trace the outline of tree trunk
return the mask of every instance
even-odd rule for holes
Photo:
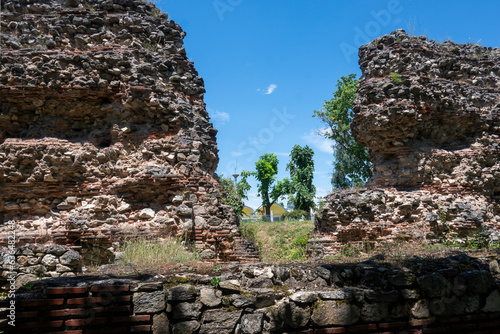
[[[269,219],[271,212],[271,205],[267,206],[266,207],[266,221],[270,221],[270,217]]]

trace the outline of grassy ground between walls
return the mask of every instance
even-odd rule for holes
[[[417,240],[394,240],[374,247],[364,243],[348,243],[344,245],[338,254],[321,258],[317,257],[312,258],[308,249],[315,242],[309,243],[310,239],[315,237],[313,221],[301,221],[267,222],[240,222],[240,228],[242,236],[253,241],[259,250],[262,262],[267,263],[299,263],[316,265],[330,263],[358,263],[370,259],[378,259],[393,263],[401,263],[410,258],[418,257],[431,259],[440,258],[459,253],[465,253],[471,256],[480,257],[497,256],[500,252],[500,242],[488,242],[478,234],[467,238],[450,238],[441,241]],[[241,264],[201,261],[194,250],[186,246],[185,242],[171,238],[160,240],[148,240],[140,239],[126,241],[121,248],[121,257],[115,264],[87,266],[84,274],[134,274],[138,275],[149,274],[177,275],[188,276],[192,273],[218,275],[227,271],[238,270]]]
[[[125,242],[122,247],[122,262],[127,263],[131,263],[142,266],[157,265],[172,262],[182,263],[199,260],[196,253],[191,251],[186,248],[183,242],[177,239],[168,238],[163,240],[150,240],[144,239],[130,240]]]
[[[260,253],[263,262],[271,263],[275,263],[294,261],[304,262],[308,259],[306,254],[307,244],[314,227],[313,221],[282,221],[278,222],[255,222],[241,223],[240,228],[242,236],[251,240],[256,244]]]

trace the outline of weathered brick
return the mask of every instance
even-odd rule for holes
[[[360,325],[348,327],[348,332],[359,333],[363,333],[368,331],[372,331],[378,329],[376,324],[368,324],[364,325]]]
[[[403,328],[407,326],[407,323],[405,322],[395,322],[393,323],[382,323],[378,324],[378,328],[381,329],[386,329],[399,328]]]
[[[20,305],[24,307],[31,307],[44,306],[63,305],[64,301],[64,299],[44,299],[42,300],[34,300],[22,301],[21,300]]]
[[[486,321],[482,322],[479,322],[478,327],[479,328],[500,328],[500,321]]]
[[[451,325],[451,329],[454,331],[460,332],[473,330],[477,328],[477,325],[474,323],[470,323],[472,324],[461,324]]]
[[[39,312],[37,311],[24,311],[16,313],[16,319],[26,319],[35,318],[37,317]],[[1,312],[0,317],[2,318],[6,317],[7,313],[8,312]]]
[[[72,298],[67,300],[67,304],[70,305],[76,305],[80,304],[84,305],[89,304],[102,304],[107,305],[111,303],[112,301],[113,303],[120,302],[130,302],[131,298],[130,294],[125,296],[115,296],[107,298],[102,297],[98,297],[76,298]]]
[[[95,307],[91,309],[91,310],[97,314],[102,314],[111,313],[114,315],[127,314],[127,315],[131,313],[132,309],[133,308],[129,305],[121,305],[119,306],[98,307]]]
[[[450,326],[438,326],[436,327],[426,327],[422,329],[422,331],[424,334],[429,333],[449,333],[451,328]]]
[[[78,326],[95,325],[102,325],[106,324],[108,319],[106,318],[90,318],[86,319],[74,319],[66,320],[65,323],[66,326],[74,327]]]
[[[131,332],[150,332],[151,330],[151,325],[138,325],[136,326],[131,326],[130,329]]]
[[[424,319],[422,320],[414,320],[409,322],[410,326],[417,327],[423,326],[426,325],[430,325],[436,323],[436,320],[434,319]]]
[[[41,315],[44,317],[54,317],[73,316],[84,316],[88,314],[89,314],[89,309],[78,308],[76,309],[69,309],[51,310],[42,312]]]
[[[462,320],[465,321],[475,321],[489,318],[487,314],[475,314],[473,315],[467,315],[462,317]]]
[[[17,327],[21,329],[25,329],[46,328],[54,328],[61,327],[65,321],[61,320],[55,320],[53,321],[48,321],[34,322],[22,323],[16,324]]]
[[[500,317],[500,312],[494,312],[492,313],[488,313],[488,317],[491,319],[495,319]]]
[[[329,328],[317,329],[315,330],[315,334],[328,334],[345,333],[346,331],[347,330],[343,327],[337,327],[333,328]]]
[[[457,323],[461,322],[461,319],[457,317],[451,317],[449,318],[443,318],[439,319],[439,322],[442,323]]]
[[[46,289],[46,294],[49,295],[59,295],[64,294],[62,295],[69,294],[84,294],[88,291],[86,287],[49,287],[47,288]]]
[[[314,334],[314,330],[310,329],[308,330],[306,330],[294,332],[285,332],[282,334]]]
[[[128,332],[127,327],[114,327],[110,328],[104,328],[92,329],[88,329],[86,330],[86,334],[119,334],[126,333]]]

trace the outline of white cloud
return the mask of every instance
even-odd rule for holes
[[[267,89],[267,91],[263,94],[268,95],[272,94],[277,87],[277,85],[275,84],[270,84]]]
[[[209,110],[211,117],[213,121],[219,123],[220,125],[224,125],[226,123],[230,121],[230,114],[229,114],[225,112],[217,111],[219,110],[213,111]]]
[[[231,152],[232,156],[240,156],[244,154],[241,152],[235,151],[233,151]]]
[[[333,154],[332,141],[328,139],[323,137],[322,134],[326,133],[330,130],[327,128],[323,128],[318,131],[319,130],[311,130],[309,133],[305,134],[301,137],[306,143],[323,152]]]

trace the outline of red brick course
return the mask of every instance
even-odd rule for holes
[[[317,329],[316,328],[315,334],[330,334],[345,333],[346,331],[347,330],[343,327],[337,327],[333,328]]]
[[[56,295],[75,294],[84,294],[88,291],[86,287],[49,287],[47,288],[46,289],[46,294],[49,295]]]
[[[80,287],[76,288],[61,287],[49,288],[50,292],[46,294],[48,298],[18,302],[17,322],[15,330],[5,322],[0,324],[0,329],[8,333],[14,332],[18,333],[69,334],[140,333],[152,333],[153,314],[134,315],[131,301],[133,292],[128,284],[123,286],[95,286],[89,289]],[[328,328],[304,329],[285,332],[289,334],[326,334],[349,333],[384,334],[415,334],[438,333],[469,334],[500,334],[500,313],[490,313],[488,314],[476,314],[459,317],[416,319],[405,321],[358,324],[350,326],[337,326]],[[1,312],[0,315],[6,317],[7,312]]]

